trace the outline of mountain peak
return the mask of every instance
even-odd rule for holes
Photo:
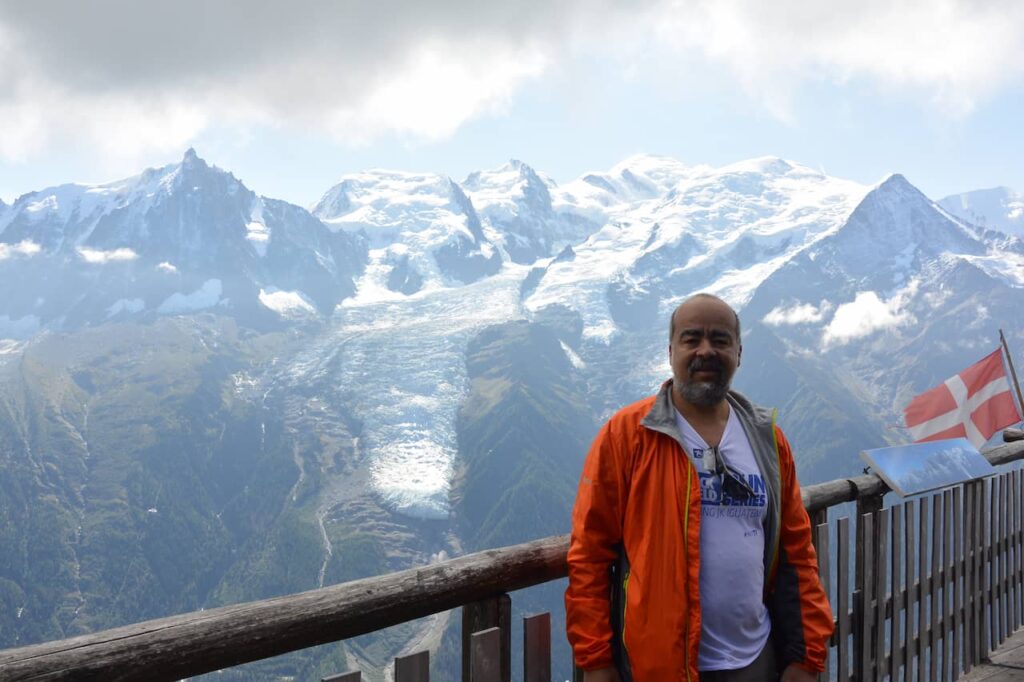
[[[205,160],[199,157],[194,147],[189,147],[184,154],[182,159],[181,166],[187,169],[207,169],[209,167]]]

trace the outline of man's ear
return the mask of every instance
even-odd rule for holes
[[[738,350],[737,366],[738,368],[741,364],[742,360],[742,353],[743,347],[741,343]]]

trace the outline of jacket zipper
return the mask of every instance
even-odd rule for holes
[[[781,474],[781,462],[775,426],[776,424],[777,410],[773,408],[771,423],[772,442],[776,461],[776,469],[779,473],[778,495],[780,508],[775,510],[776,520],[772,541],[773,545],[772,558],[769,566],[769,570],[765,577],[766,581],[765,590],[768,591],[768,581],[773,580],[777,565],[780,546],[781,528],[782,521],[781,516],[782,493]]]
[[[684,451],[684,457],[686,457],[687,471],[686,500],[684,518],[684,535],[683,539],[684,549],[684,561],[686,566],[689,567],[688,526],[690,511],[691,488],[692,474],[694,467]],[[689,643],[688,628],[690,620],[689,615],[684,621],[684,665],[686,672],[686,681],[690,682],[689,651]]]

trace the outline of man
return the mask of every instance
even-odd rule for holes
[[[569,554],[569,587],[566,593],[567,632],[586,682],[665,682],[670,680],[744,682],[811,682],[824,667],[833,616],[817,575],[817,560],[788,442],[774,422],[774,412],[753,405],[729,386],[742,354],[739,317],[723,300],[705,293],[684,300],[671,317],[669,355],[673,376],[656,395],[622,409],[603,426],[589,452],[578,489]]]

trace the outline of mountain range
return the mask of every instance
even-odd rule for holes
[[[716,168],[642,155],[561,185],[519,160],[457,181],[441,175],[372,170],[342,177],[311,210],[253,193],[239,180],[188,150],[181,161],[108,185],[56,185],[0,208],[0,511],[0,646],[17,646],[163,615],[308,589],[568,530],[575,485],[585,450],[599,423],[616,408],[653,392],[667,376],[667,319],[676,304],[698,290],[718,294],[738,308],[744,351],[735,385],[757,402],[777,406],[805,484],[860,473],[858,451],[908,441],[898,416],[910,398],[993,350],[1002,327],[1013,350],[1024,341],[1019,311],[1024,280],[1019,196],[1008,190],[970,192],[933,202],[898,173],[868,187],[777,158],[760,158]],[[395,653],[432,647],[435,671],[446,680],[456,664],[453,620],[445,614],[380,633],[224,672],[219,679],[310,679],[356,665],[382,680]],[[521,610],[552,610],[560,628],[558,583],[513,596]],[[556,675],[568,673],[568,647],[555,633]]]

